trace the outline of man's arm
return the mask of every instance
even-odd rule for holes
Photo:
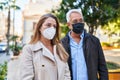
[[[98,70],[99,76],[99,80],[109,80],[108,77],[108,72],[105,59],[103,51],[99,40],[98,41]]]

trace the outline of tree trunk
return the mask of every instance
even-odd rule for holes
[[[94,30],[93,26],[89,26],[89,33],[93,35]]]
[[[8,19],[7,32],[7,36],[6,34],[7,38],[7,53],[5,54],[9,55],[9,43],[10,39],[9,41],[10,33],[10,7],[9,5],[8,15]]]

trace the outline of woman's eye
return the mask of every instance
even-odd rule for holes
[[[54,25],[52,26],[55,28],[58,26]]]
[[[49,23],[45,25],[48,27],[52,27],[56,28],[58,26],[54,25],[51,25],[53,24]]]
[[[45,25],[48,27],[49,27],[52,25],[50,24]]]

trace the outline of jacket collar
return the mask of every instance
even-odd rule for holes
[[[86,51],[86,50],[87,44],[86,46],[88,38],[90,38],[90,34],[88,32],[87,34],[85,30],[84,32],[83,45],[83,49],[86,62],[87,62],[87,59],[89,55]],[[61,40],[64,47],[69,54],[71,58],[71,51],[69,50],[70,48],[70,44],[69,46],[70,42],[70,39],[68,34]]]
[[[54,62],[55,62],[54,55],[44,46],[41,42],[43,49],[43,57],[44,55],[47,59],[48,58]],[[53,50],[54,54],[56,54],[54,45],[53,48],[54,52]]]
[[[41,42],[39,40],[37,43],[33,44],[32,50],[35,51],[41,50],[42,48]]]
[[[51,55],[53,54],[50,54],[46,47],[39,41],[38,42],[34,44],[32,48],[33,52],[38,52],[36,51],[42,50],[42,55],[46,57],[47,58],[48,58],[53,61],[55,61],[53,56]],[[45,50],[45,48],[46,48],[46,49]],[[55,48],[54,49],[55,51]]]

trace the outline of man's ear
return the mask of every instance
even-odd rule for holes
[[[72,27],[70,23],[68,21],[67,25],[69,29],[72,29]]]
[[[67,26],[70,26],[70,23],[67,22]]]

